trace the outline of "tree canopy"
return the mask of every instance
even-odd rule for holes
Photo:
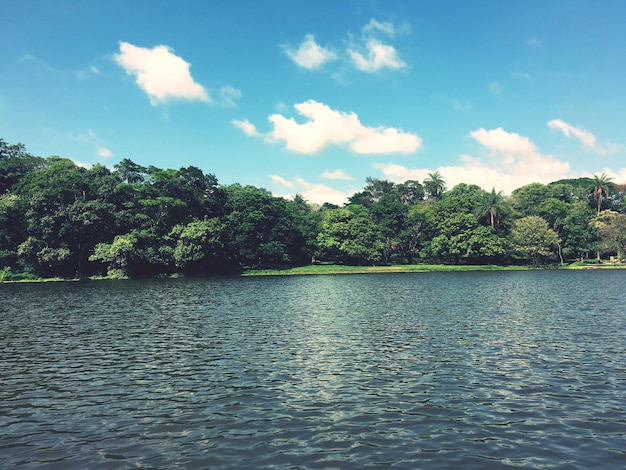
[[[236,271],[246,267],[284,267],[309,264],[312,260],[351,264],[400,263],[424,262],[466,264],[539,264],[586,257],[594,253],[621,258],[625,252],[626,210],[623,185],[614,184],[605,175],[522,186],[508,197],[492,188],[489,192],[475,185],[460,184],[447,191],[443,175],[433,172],[422,182],[411,180],[401,183],[371,178],[342,206],[309,204],[300,194],[288,199],[275,196],[266,189],[238,184],[220,185],[216,176],[193,166],[176,169],[145,167],[125,158],[111,169],[98,164],[84,169],[69,159],[57,157],[40,158],[29,154],[22,144],[10,145],[0,138],[0,270],[36,276],[86,276],[100,274],[115,277],[150,276],[175,273],[206,274]]]

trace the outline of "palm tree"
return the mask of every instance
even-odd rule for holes
[[[433,173],[429,173],[428,178],[424,180],[424,186],[429,197],[439,199],[442,195],[446,188],[444,179],[441,174],[437,170]]]
[[[613,180],[604,173],[600,176],[594,175],[594,180],[593,197],[597,204],[597,212],[600,213],[602,203],[604,198],[608,198],[609,194],[609,183]]]
[[[490,220],[490,224],[492,228],[494,227],[498,216],[502,208],[504,197],[502,191],[496,192],[494,187],[491,192],[484,192],[478,207],[479,217],[489,216]]]

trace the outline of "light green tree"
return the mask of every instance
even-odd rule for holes
[[[137,251],[135,246],[137,242],[137,237],[133,234],[128,234],[124,235],[119,235],[115,237],[112,243],[100,243],[95,246],[93,254],[89,257],[89,261],[101,261],[107,268],[107,275],[112,278],[126,278],[130,276],[133,263],[137,257]]]
[[[555,250],[559,245],[560,241],[558,235],[549,226],[547,221],[538,216],[529,216],[516,220],[513,224],[510,236],[513,248],[518,255],[523,259],[527,259],[532,261],[533,266],[537,266],[542,258],[547,258],[554,255]]]
[[[607,253],[616,253],[620,261],[626,251],[626,215],[610,210],[606,210],[598,213],[593,223],[598,232],[600,239],[600,247],[603,252]]]
[[[189,269],[193,271],[206,271],[223,258],[224,254],[224,245],[222,239],[222,235],[224,230],[224,226],[216,217],[211,219],[197,220],[193,221],[188,224],[175,226],[169,236],[177,241],[173,251],[173,257],[177,267]]]

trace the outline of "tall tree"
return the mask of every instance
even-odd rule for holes
[[[479,217],[482,218],[488,217],[491,227],[494,228],[499,217],[505,201],[502,191],[496,192],[494,187],[491,192],[483,192],[482,196],[479,202],[478,213]]]
[[[399,184],[395,186],[395,192],[400,201],[408,205],[413,205],[417,204],[423,200],[425,195],[425,191],[423,185],[415,180],[408,180],[403,183]]]
[[[562,240],[563,253],[566,257],[584,259],[595,249],[596,239],[596,230],[592,223],[593,218],[596,214],[586,201],[580,201],[566,206],[567,212],[562,222],[562,230],[558,232]],[[554,224],[558,226],[561,222],[557,220]]]
[[[609,183],[613,180],[604,173],[603,172],[601,176],[594,175],[593,197],[596,202],[597,206],[597,211],[599,214],[604,199],[609,197]]]
[[[44,159],[30,155],[23,144],[9,144],[0,138],[0,195],[11,191],[12,187],[29,173],[38,169],[41,169],[44,165]]]
[[[364,189],[364,192],[370,195],[372,202],[376,202],[384,196],[392,193],[395,187],[394,183],[386,180],[382,180],[370,177],[366,177],[366,185]]]
[[[428,178],[425,179],[423,183],[426,192],[430,198],[440,199],[443,193],[446,189],[446,185],[445,181],[439,171],[437,171],[428,174]]]
[[[398,199],[396,194],[387,194],[383,196],[369,208],[371,218],[378,227],[382,236],[385,241],[385,261],[388,261],[397,249],[399,244],[399,237],[406,225],[409,206],[405,204]]]

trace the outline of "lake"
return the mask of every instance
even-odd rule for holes
[[[626,270],[386,274],[184,279],[0,285],[0,457],[3,467],[62,469],[73,468],[407,468],[625,468],[626,459]]]

